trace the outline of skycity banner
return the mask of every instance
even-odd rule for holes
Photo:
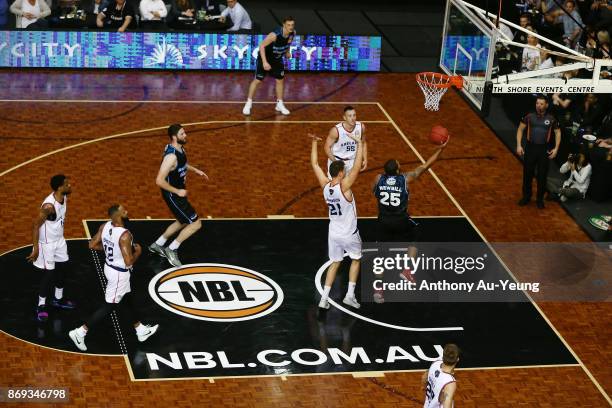
[[[254,70],[259,43],[264,39],[265,35],[215,33],[177,33],[68,31],[0,31],[0,67],[31,67],[143,69]],[[353,36],[297,35],[291,47],[291,58],[286,59],[285,69],[296,71],[380,71],[381,36]]]

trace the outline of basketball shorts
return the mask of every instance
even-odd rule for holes
[[[57,241],[48,243],[39,243],[38,246],[39,252],[38,257],[34,263],[34,266],[40,269],[55,270],[55,262],[66,262],[69,260],[66,240],[63,238]]]
[[[107,283],[105,291],[105,301],[108,303],[119,303],[125,294],[129,293],[131,291],[130,282],[130,276],[131,274],[129,270],[123,270],[121,271],[112,267],[105,263],[104,268],[104,273],[107,280]]]
[[[418,241],[419,229],[419,224],[406,214],[402,214],[400,215],[395,215],[379,216],[377,226],[377,240],[380,242],[406,242],[410,243]]]
[[[329,259],[333,262],[339,262],[343,260],[346,252],[352,260],[359,260],[362,256],[362,241],[359,233],[357,230],[355,233],[348,236],[338,236],[328,235],[328,249]]]
[[[350,172],[354,165],[354,159],[347,159],[349,160],[344,160],[345,168],[344,166],[345,177]],[[329,158],[327,161],[327,167],[328,171],[327,174],[330,179],[332,178],[330,173],[329,172],[329,168],[332,163],[332,162]]]
[[[189,202],[186,197],[181,197],[177,195],[164,191],[162,191],[162,196],[168,207],[179,222],[183,224],[190,224],[194,222],[199,218],[195,210]]]
[[[256,66],[256,79],[262,80],[268,75],[276,79],[284,79],[285,73],[284,65],[282,59],[278,60],[274,59],[268,59],[268,63],[271,65],[271,69],[268,71],[265,70],[263,66],[263,62],[258,55]]]

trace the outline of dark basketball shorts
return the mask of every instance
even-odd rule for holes
[[[190,224],[194,222],[199,218],[195,210],[189,202],[186,197],[181,197],[175,194],[164,191],[162,191],[162,196],[168,207],[179,222],[183,224]]]
[[[257,59],[255,79],[262,80],[268,75],[276,79],[284,79],[285,72],[283,62],[283,60],[268,59],[268,63],[271,65],[271,69],[268,71],[264,70],[263,63],[259,55]]]
[[[378,216],[377,233],[377,238],[378,242],[403,242],[412,243],[418,241],[419,229],[419,225],[416,221],[406,214],[407,215],[389,216]]]

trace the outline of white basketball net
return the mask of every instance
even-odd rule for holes
[[[447,76],[433,75],[433,73],[420,73],[417,78],[419,79],[417,82],[424,94],[425,98],[425,108],[430,111],[439,111],[439,104],[442,97],[446,92],[450,86],[449,83],[451,78]]]

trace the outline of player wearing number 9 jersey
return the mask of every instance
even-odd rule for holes
[[[350,268],[348,290],[343,303],[359,309],[360,305],[356,300],[354,291],[359,272],[361,255],[361,240],[357,226],[357,217],[355,201],[351,188],[358,176],[363,161],[363,148],[361,138],[354,136],[350,136],[357,144],[357,150],[355,160],[355,164],[348,175],[345,175],[345,161],[337,160],[331,163],[329,170],[331,177],[331,182],[318,164],[318,137],[311,135],[312,139],[311,158],[311,165],[322,189],[324,198],[328,207],[330,220],[328,238],[328,250],[331,263],[326,275],[325,285],[319,307],[323,309],[329,309],[328,297],[338,269],[346,251],[352,260]]]

